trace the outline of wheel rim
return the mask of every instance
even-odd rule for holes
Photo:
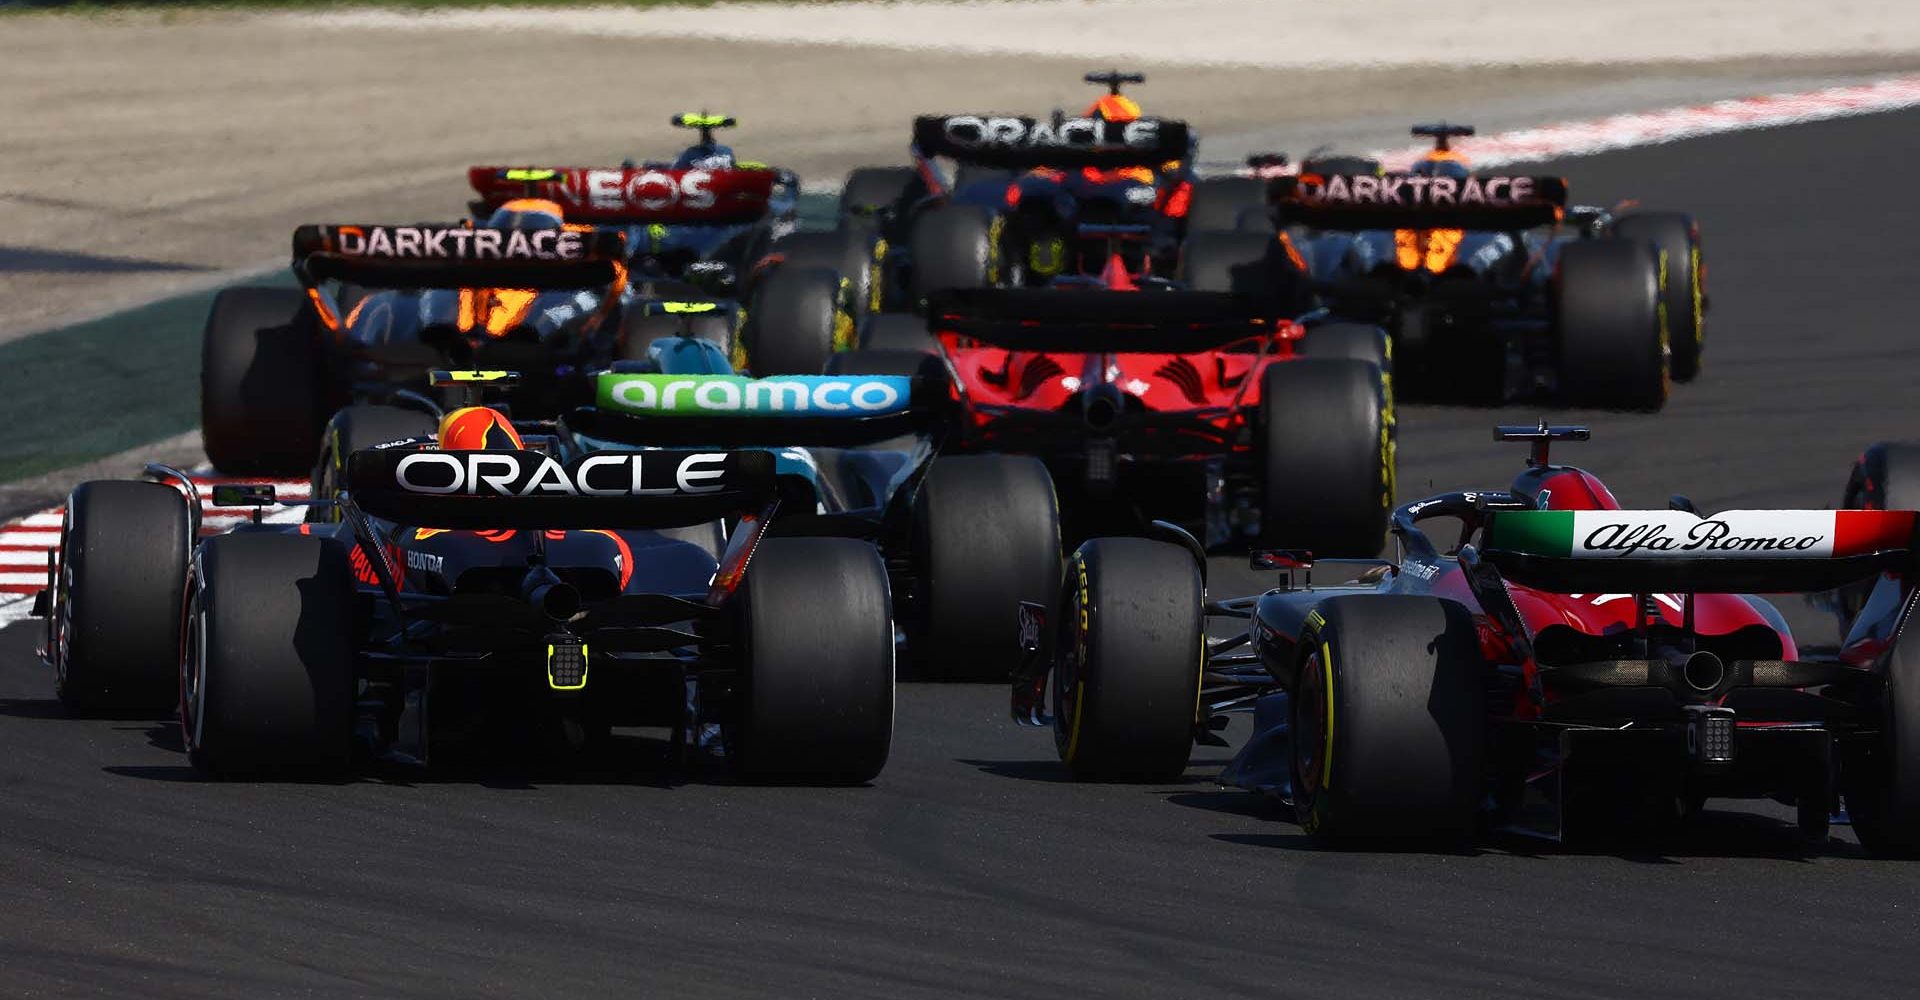
[[[191,753],[203,750],[203,721],[205,713],[206,653],[206,611],[197,597],[193,611],[189,618],[188,655],[183,661],[181,686],[182,694],[181,720],[183,740]]]
[[[1328,758],[1330,721],[1328,714],[1329,694],[1326,684],[1326,665],[1321,652],[1317,650],[1309,654],[1301,670],[1299,682],[1296,686],[1293,749],[1296,797],[1307,801],[1323,790],[1326,771],[1330,762]]]

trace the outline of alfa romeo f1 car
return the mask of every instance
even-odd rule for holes
[[[879,773],[888,755],[893,722],[894,634],[886,569],[872,544],[845,537],[764,538],[779,504],[775,457],[770,452],[668,449],[566,456],[558,441],[523,438],[499,412],[477,406],[449,413],[441,438],[404,439],[349,454],[343,491],[311,501],[338,520],[248,525],[197,543],[190,483],[87,482],[73,492],[50,590],[47,651],[64,701],[82,706],[147,695],[176,683],[185,742],[194,765],[214,773],[341,769],[358,755],[403,753],[426,762],[460,751],[590,743],[616,726],[670,726],[676,748],[719,745],[743,774],[760,779],[865,782]],[[271,503],[271,487],[219,487],[216,504]]]
[[[1415,126],[1414,135],[1433,137],[1436,148],[1405,171],[1371,171],[1349,174],[1309,170],[1273,181],[1274,210],[1279,223],[1296,227],[1294,239],[1327,305],[1340,315],[1386,325],[1407,378],[1402,387],[1423,396],[1494,405],[1512,393],[1547,391],[1580,406],[1657,410],[1666,398],[1669,379],[1689,381],[1699,369],[1705,307],[1699,231],[1691,217],[1679,213],[1637,211],[1619,214],[1593,207],[1568,206],[1565,181],[1552,177],[1472,173],[1450,140],[1473,133],[1472,127],[1442,124]]]
[[[1051,598],[1060,566],[1059,513],[1046,467],[1028,456],[941,455],[950,425],[944,374],[931,359],[913,357],[903,374],[864,374],[860,368],[890,369],[892,359],[855,352],[839,356],[835,374],[751,379],[732,373],[720,351],[694,337],[657,339],[651,359],[587,377],[580,398],[557,420],[521,420],[512,424],[520,433],[546,441],[561,460],[665,447],[762,450],[774,457],[780,506],[769,533],[774,537],[828,534],[871,541],[882,549],[908,662],[928,676],[1004,680],[1017,652],[996,611],[1011,593],[1041,602]],[[429,439],[452,418],[413,406],[366,404],[345,408],[330,421],[311,495],[332,497],[344,489],[349,455],[394,438]],[[492,372],[485,385],[499,388],[511,379]]]
[[[1444,494],[1402,506],[1393,514],[1400,561],[1367,566],[1357,582],[1313,587],[1306,554],[1261,553],[1256,564],[1288,571],[1288,584],[1259,596],[1220,601],[1208,595],[1197,547],[1143,539],[1096,539],[1076,551],[1064,580],[1062,613],[1049,629],[1036,609],[1023,610],[1024,641],[1039,654],[1015,686],[1015,717],[1036,724],[1051,668],[1054,730],[1062,757],[1080,778],[1159,778],[1183,770],[1195,739],[1217,743],[1224,710],[1252,707],[1255,730],[1221,780],[1287,796],[1307,833],[1320,840],[1458,837],[1491,827],[1565,836],[1608,814],[1696,808],[1709,797],[1771,797],[1796,805],[1800,831],[1819,841],[1843,803],[1862,844],[1881,852],[1920,850],[1920,648],[1902,640],[1919,572],[1913,511],[1729,511],[1702,516],[1680,497],[1666,510],[1623,510],[1596,477],[1548,461],[1549,441],[1586,438],[1584,428],[1501,428],[1500,438],[1533,442],[1534,459],[1508,490]],[[1749,592],[1824,591],[1855,580],[1871,580],[1873,596],[1836,654],[1817,658],[1798,645],[1777,609]],[[1231,639],[1206,639],[1208,621],[1245,623]]]

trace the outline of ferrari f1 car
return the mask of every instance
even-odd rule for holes
[[[671,161],[617,167],[471,167],[468,179],[480,198],[471,204],[476,219],[527,198],[548,200],[571,221],[623,233],[627,241],[632,286],[623,323],[623,343],[643,345],[655,336],[675,331],[678,320],[660,309],[661,301],[708,300],[714,306],[693,323],[698,334],[735,349],[735,366],[743,366],[750,352],[754,369],[766,374],[817,374],[828,352],[850,348],[852,331],[868,305],[872,235],[864,231],[796,232],[799,179],[790,171],[736,158],[731,148],[716,141],[715,131],[735,126],[733,117],[700,113],[673,116],[674,126],[699,130],[700,138]]]
[[[1433,137],[1436,147],[1405,171],[1325,172],[1310,170],[1273,180],[1275,218],[1288,227],[1327,305],[1338,314],[1387,326],[1406,377],[1401,387],[1420,396],[1488,405],[1517,392],[1554,394],[1577,406],[1656,410],[1665,402],[1669,380],[1688,381],[1699,371],[1706,302],[1699,230],[1690,215],[1636,210],[1617,215],[1603,208],[1568,206],[1566,185],[1560,178],[1471,172],[1450,140],[1473,133],[1471,127],[1443,124],[1415,126],[1414,135]]]
[[[924,676],[1003,681],[1018,652],[995,610],[1013,593],[1038,602],[1050,599],[1060,566],[1059,514],[1047,468],[1031,457],[996,455],[941,455],[950,425],[945,378],[937,362],[919,356],[902,359],[857,352],[841,355],[829,375],[748,379],[732,373],[720,351],[696,337],[656,339],[652,358],[586,377],[581,397],[557,419],[515,421],[519,433],[546,441],[561,460],[670,447],[765,451],[773,457],[781,503],[769,536],[836,535],[874,542],[884,556],[907,661]],[[414,405],[364,404],[345,408],[330,421],[311,495],[333,497],[345,489],[349,458],[356,451],[395,439],[429,439],[452,419]],[[486,385],[500,387],[510,379],[493,372]]]
[[[888,755],[893,722],[894,634],[886,568],[872,544],[847,537],[764,538],[779,504],[775,457],[770,452],[672,449],[565,456],[552,440],[524,439],[499,412],[475,406],[451,413],[443,437],[393,441],[348,455],[343,491],[311,501],[338,520],[246,525],[196,544],[191,483],[88,482],[73,493],[50,591],[47,650],[64,700],[82,706],[146,695],[176,683],[185,742],[194,765],[218,773],[340,768],[363,755],[401,753],[425,761],[464,751],[589,744],[616,726],[670,726],[676,748],[714,745],[750,778],[859,783],[877,776]],[[271,487],[219,487],[216,504],[271,503]]]
[[[955,377],[955,450],[1037,455],[1046,461],[1063,495],[1068,534],[1075,538],[1135,530],[1156,517],[1177,521],[1215,548],[1240,548],[1289,537],[1331,553],[1371,556],[1379,551],[1393,491],[1395,434],[1383,334],[1375,328],[1328,322],[1319,313],[1300,317],[1282,300],[1189,289],[1167,280],[1128,274],[1116,252],[1100,277],[1059,277],[1047,288],[950,290],[933,295],[926,318]],[[878,323],[867,333],[900,336],[896,349],[913,333]]]
[[[1843,803],[1861,842],[1874,851],[1920,850],[1920,648],[1902,639],[1919,581],[1913,511],[1729,511],[1701,516],[1681,497],[1667,510],[1623,510],[1593,475],[1548,461],[1549,441],[1586,438],[1584,428],[1501,428],[1500,438],[1533,442],[1534,459],[1508,490],[1444,494],[1400,507],[1393,516],[1401,560],[1366,567],[1355,583],[1313,587],[1306,554],[1262,553],[1256,564],[1288,570],[1288,584],[1259,596],[1220,601],[1208,595],[1197,547],[1143,539],[1098,539],[1079,548],[1065,577],[1062,616],[1048,629],[1035,609],[1023,611],[1025,643],[1040,654],[1015,687],[1015,717],[1035,724],[1050,667],[1057,746],[1075,775],[1086,778],[1157,778],[1183,771],[1195,739],[1217,743],[1223,710],[1252,707],[1255,727],[1222,781],[1286,795],[1309,836],[1324,840],[1465,837],[1482,828],[1514,828],[1557,837],[1596,828],[1607,815],[1670,815],[1714,797],[1771,797],[1796,805],[1800,831],[1819,841]],[[1873,580],[1873,597],[1834,656],[1810,657],[1773,606],[1748,592],[1823,591],[1854,580]],[[1209,620],[1245,623],[1232,638],[1206,639]]]

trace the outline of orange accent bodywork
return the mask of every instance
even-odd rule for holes
[[[1111,122],[1129,122],[1137,119],[1142,115],[1139,103],[1124,95],[1116,94],[1102,95],[1087,108],[1085,115],[1089,117],[1099,117]]]
[[[1441,274],[1453,265],[1464,236],[1464,229],[1442,229],[1424,230],[1400,229],[1394,231],[1396,262],[1402,270],[1417,270],[1423,268],[1433,274]]]

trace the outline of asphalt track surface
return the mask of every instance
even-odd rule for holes
[[[199,782],[186,767],[170,726],[152,721],[76,721],[59,718],[25,624],[0,633],[0,995],[275,996],[1412,996],[1911,996],[1920,966],[1913,949],[1920,866],[1864,858],[1842,827],[1827,847],[1803,852],[1777,811],[1720,804],[1685,831],[1578,850],[1499,839],[1460,853],[1321,852],[1259,800],[1208,781],[1224,754],[1203,751],[1186,781],[1150,787],[1067,784],[1045,734],[1012,727],[999,686],[902,686],[893,761],[873,788],[746,788],[711,780],[669,785],[641,745],[592,768],[473,774],[382,773],[331,784]],[[1920,112],[1705,139],[1558,164],[1579,197],[1692,208],[1705,226],[1713,308],[1706,374],[1658,416],[1552,414],[1595,424],[1595,442],[1570,447],[1632,506],[1687,492],[1704,507],[1832,504],[1854,451],[1875,437],[1911,434],[1920,415],[1912,242],[1920,212],[1903,177],[1920,155]],[[1488,442],[1488,424],[1537,417],[1538,409],[1462,410],[1409,406],[1402,411],[1401,494],[1505,483],[1521,455]]]

